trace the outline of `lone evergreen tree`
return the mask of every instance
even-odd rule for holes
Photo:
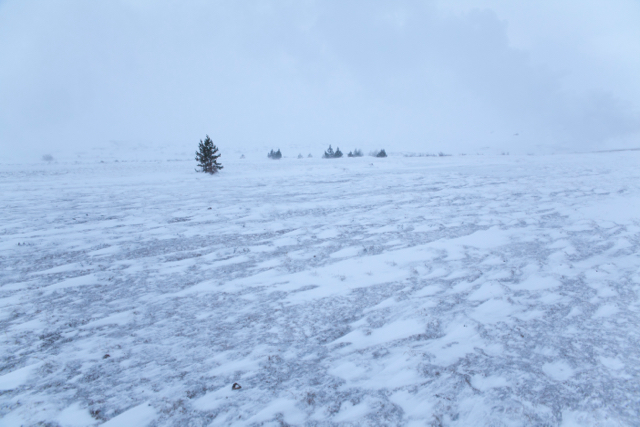
[[[196,160],[201,170],[198,172],[203,172],[211,174],[216,173],[224,167],[216,160],[221,156],[218,154],[218,149],[213,143],[209,136],[207,134],[204,143],[201,139],[196,154]]]
[[[386,151],[383,149],[379,151],[376,155],[376,157],[382,158],[383,157],[387,157]]]

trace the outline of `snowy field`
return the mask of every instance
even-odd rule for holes
[[[375,159],[231,159],[222,154],[223,172],[214,177],[194,173],[195,161],[107,162],[90,161],[31,165],[0,165],[0,426],[64,426],[337,426],[614,426],[640,425],[640,152],[534,156],[467,156]]]

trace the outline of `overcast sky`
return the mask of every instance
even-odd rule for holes
[[[6,158],[34,158],[98,146],[167,145],[193,151],[198,141],[208,133],[221,148],[236,152],[279,148],[302,151],[333,144],[345,149],[386,147],[387,151],[468,152],[496,149],[515,152],[585,150],[640,146],[640,0],[565,1],[461,0],[454,1],[196,1],[118,0],[102,1],[0,0],[0,154]]]

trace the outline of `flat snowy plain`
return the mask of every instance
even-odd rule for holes
[[[90,161],[28,165],[0,165],[0,425],[89,426],[279,426],[286,425],[607,426],[640,425],[640,151],[565,155],[348,158],[331,160],[285,158],[280,161],[220,158],[226,167],[217,177],[194,173],[194,161]]]

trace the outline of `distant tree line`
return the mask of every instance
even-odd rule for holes
[[[323,153],[322,158],[328,159],[332,159],[339,158],[343,157],[343,153],[338,146],[335,151],[330,144],[327,150]],[[282,154],[280,150],[275,151],[272,149],[267,155],[268,158],[273,159],[278,159],[282,158]],[[376,150],[369,153],[372,157],[387,157],[386,151],[384,149],[380,150]],[[363,157],[364,155],[361,149],[356,149],[349,152],[347,156],[350,157]],[[298,160],[299,159],[305,158],[300,152],[297,156]],[[312,154],[308,154],[307,158],[313,158]]]
[[[199,168],[195,171],[213,174],[218,172],[224,168],[218,161],[221,156],[218,148],[207,134],[205,140],[200,140],[195,159]],[[338,146],[335,151],[330,144],[328,148],[324,153],[322,157],[327,159],[340,158],[344,156]],[[282,153],[279,148],[276,152],[272,149],[267,155],[268,158],[276,160],[282,158]],[[362,157],[363,153],[361,149],[356,149],[348,153],[347,157]],[[380,157],[387,157],[385,150],[369,152],[371,156]],[[43,159],[47,161],[51,161],[54,159],[50,156],[44,156]],[[301,160],[304,156],[300,153],[297,158]],[[310,153],[307,158],[313,157]],[[240,159],[245,158],[244,153]]]

